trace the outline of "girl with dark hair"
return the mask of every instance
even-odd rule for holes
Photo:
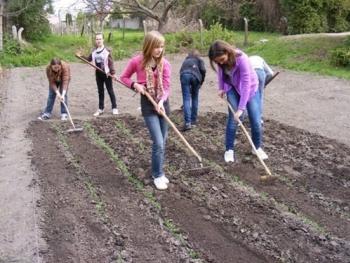
[[[225,146],[226,150],[224,156],[225,162],[234,162],[235,158],[234,151],[234,144],[237,126],[237,122],[247,108],[249,120],[251,125],[251,131],[253,143],[257,150],[257,154],[263,159],[267,159],[268,157],[261,147],[262,143],[261,110],[261,102],[258,90],[258,80],[255,72],[249,61],[248,57],[245,53],[224,41],[216,40],[210,47],[209,52],[209,56],[211,67],[218,73],[219,91],[219,95],[222,99],[226,93],[227,100],[231,105],[235,111],[234,116],[229,109],[226,130]],[[217,66],[217,71],[214,65],[215,63]],[[255,155],[255,151],[251,152]]]
[[[71,77],[70,72],[70,68],[68,64],[64,62],[57,58],[53,58],[49,64],[46,69],[46,73],[49,83],[49,92],[47,101],[47,105],[43,113],[38,119],[43,120],[47,120],[51,118],[51,116],[56,97],[62,102],[65,102],[66,105],[68,105],[68,99],[67,94],[69,82]],[[66,109],[61,102],[61,120],[67,120],[67,113]]]

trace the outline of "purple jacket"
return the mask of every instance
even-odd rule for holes
[[[227,93],[233,86],[240,96],[239,104],[237,108],[244,111],[248,102],[254,95],[258,88],[258,79],[256,74],[250,63],[247,55],[243,52],[237,49],[236,48],[237,55],[236,60],[236,64],[230,72],[230,77],[231,75],[230,81],[226,82],[225,83],[223,70],[219,65],[218,70],[218,76],[219,90],[223,90]]]

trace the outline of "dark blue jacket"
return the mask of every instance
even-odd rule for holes
[[[180,71],[180,75],[185,73],[189,73],[195,76],[200,83],[202,85],[204,81],[206,73],[205,65],[203,60],[200,58],[196,56],[192,56],[190,55],[186,57],[181,67]]]

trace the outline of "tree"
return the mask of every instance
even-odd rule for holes
[[[179,0],[151,0],[147,1],[133,0],[118,0],[120,1],[115,1],[123,10],[124,13],[138,13],[155,20],[158,22],[158,31],[162,32],[164,27],[168,21],[169,17],[169,13],[171,9],[175,7]]]
[[[7,18],[11,18],[11,21],[18,27],[16,28],[23,27],[24,29],[24,34],[27,39],[36,39],[49,34],[50,32],[49,22],[46,17],[47,13],[46,8],[51,5],[52,0],[13,0],[9,1],[6,1],[6,9],[5,14]]]
[[[86,3],[88,11],[95,14],[99,21],[99,23],[101,31],[103,31],[103,23],[107,16],[112,12],[114,5],[114,0],[84,0],[85,4]]]

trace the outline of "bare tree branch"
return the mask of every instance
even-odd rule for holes
[[[17,16],[24,12],[24,11],[30,7],[30,5],[34,3],[34,0],[27,0],[24,6],[24,7],[19,10],[12,12],[4,12],[4,14],[2,15],[9,17]]]
[[[163,27],[166,23],[168,20],[169,15],[169,11],[177,4],[179,0],[170,0],[172,1],[164,0],[158,0],[154,2],[154,4],[147,6],[143,4],[142,4],[140,0],[128,0],[124,2],[122,1],[124,0],[115,0],[116,3],[123,8],[125,12],[136,12],[144,15],[157,21],[158,23],[158,30],[161,31]],[[161,2],[163,4],[160,6]]]

